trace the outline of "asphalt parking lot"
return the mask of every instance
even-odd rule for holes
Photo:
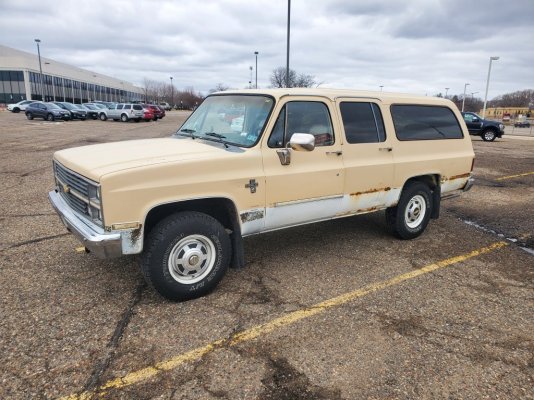
[[[0,296],[1,304],[0,347],[0,399],[92,398],[155,399],[534,399],[534,138],[507,136],[490,144],[474,137],[476,186],[462,197],[444,201],[440,220],[432,221],[424,235],[414,241],[401,241],[387,235],[383,213],[368,214],[246,238],[245,242],[246,268],[230,271],[214,293],[206,297],[183,303],[170,303],[146,287],[135,257],[103,262],[79,250],[80,244],[66,231],[46,199],[53,182],[51,163],[53,151],[78,145],[170,135],[186,117],[186,112],[172,112],[160,122],[134,123],[91,121],[53,122],[27,121],[24,116],[0,111],[0,173],[3,189],[0,195]]]

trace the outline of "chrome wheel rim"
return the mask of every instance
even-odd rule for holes
[[[484,135],[484,136],[487,141],[491,141],[494,137],[494,133],[492,132],[486,132]]]
[[[169,255],[168,264],[168,270],[172,277],[178,282],[182,284],[193,284],[198,282],[205,278],[212,271],[216,258],[216,251],[214,243],[208,238],[202,235],[191,235],[182,239],[174,245]]]
[[[405,211],[405,221],[407,226],[412,229],[416,228],[420,225],[424,218],[426,213],[426,201],[424,197],[420,195],[416,195],[410,199]]]

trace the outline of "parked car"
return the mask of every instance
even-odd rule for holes
[[[115,121],[121,120],[123,122],[127,122],[133,120],[138,123],[144,116],[143,108],[141,104],[123,103],[118,103],[115,107],[107,112],[109,118]]]
[[[165,115],[165,110],[160,107],[160,106],[149,104],[144,104],[143,107],[145,108],[149,108],[152,112],[154,116],[153,115],[153,120],[156,121],[159,119],[162,119]]]
[[[97,257],[108,258],[137,253],[145,277],[160,294],[171,300],[186,300],[204,295],[215,288],[231,263],[238,268],[244,265],[244,237],[299,225],[384,210],[388,229],[401,239],[412,239],[422,234],[431,219],[439,218],[441,200],[471,189],[474,154],[468,131],[456,106],[447,99],[380,92],[294,88],[286,89],[228,91],[208,96],[172,137],[103,144],[57,151],[54,155],[55,189],[49,192],[50,201],[66,226]],[[240,131],[234,133],[230,122],[219,120],[218,109],[239,104],[243,119]],[[290,255],[282,248],[277,255],[281,262]]]
[[[171,110],[171,105],[170,107],[169,103],[165,102],[161,102],[158,104],[164,108],[164,110],[169,111]]]
[[[69,111],[65,110],[53,103],[34,102],[30,104],[26,107],[25,114],[28,120],[32,120],[35,118],[43,118],[44,120],[53,121],[57,119],[61,119],[67,121],[71,119],[71,115]]]
[[[70,112],[71,116],[71,119],[75,119],[86,120],[87,118],[87,110],[85,110],[74,104],[69,102],[52,102],[61,108]]]
[[[99,117],[99,113],[100,109],[92,104],[86,103],[82,104],[79,106],[81,107],[87,111],[87,116],[92,119],[95,120]]]
[[[514,123],[514,127],[523,128],[528,128],[530,127],[530,123],[527,119],[526,117],[521,115],[521,116],[518,117]]]
[[[36,100],[23,100],[19,102],[13,104],[9,104],[8,103],[7,110],[12,112],[14,113],[18,113],[21,111],[25,111],[27,106],[30,104],[37,102]]]
[[[142,105],[143,109],[143,115],[142,119],[147,122],[153,120],[153,121],[157,121],[157,117],[156,117],[153,109],[149,106],[145,104]]]
[[[98,118],[103,121],[106,121],[108,117],[108,113],[109,109],[105,104],[99,103],[84,103],[84,105],[88,105],[92,106],[98,110]]]
[[[158,118],[163,119],[161,118],[165,117],[166,113],[166,111],[163,106],[157,105],[156,106],[160,109],[161,113],[161,116]]]
[[[494,141],[497,137],[501,138],[504,134],[505,130],[504,124],[500,122],[481,118],[480,116],[472,112],[462,112],[463,118],[466,124],[470,135],[480,136],[484,141]]]

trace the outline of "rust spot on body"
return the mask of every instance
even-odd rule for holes
[[[133,229],[130,235],[130,241],[133,247],[133,245],[135,245],[141,235],[141,229],[142,225],[140,225],[139,228]]]
[[[370,189],[370,190],[359,192],[351,193],[350,196],[355,197],[355,196],[359,196],[364,194],[368,194],[380,192],[384,191],[385,192],[386,192],[392,189],[390,187],[386,187],[384,188]]]
[[[468,173],[466,173],[464,174],[456,175],[449,178],[449,180],[453,180],[463,178],[467,178],[472,174]]]
[[[264,212],[261,210],[254,210],[256,211],[245,212],[240,214],[240,216],[242,223],[254,221],[255,220],[264,218]]]
[[[378,207],[376,206],[372,207],[363,209],[359,209],[358,212],[359,213],[366,213],[373,212],[378,210]]]

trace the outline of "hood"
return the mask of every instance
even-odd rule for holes
[[[161,138],[155,139],[137,140],[100,144],[73,148],[59,151],[54,154],[54,158],[66,167],[94,181],[99,181],[104,175],[124,170],[162,163],[179,162],[218,157],[225,158],[235,154],[218,145],[213,145],[201,140],[195,140],[188,138]]]

